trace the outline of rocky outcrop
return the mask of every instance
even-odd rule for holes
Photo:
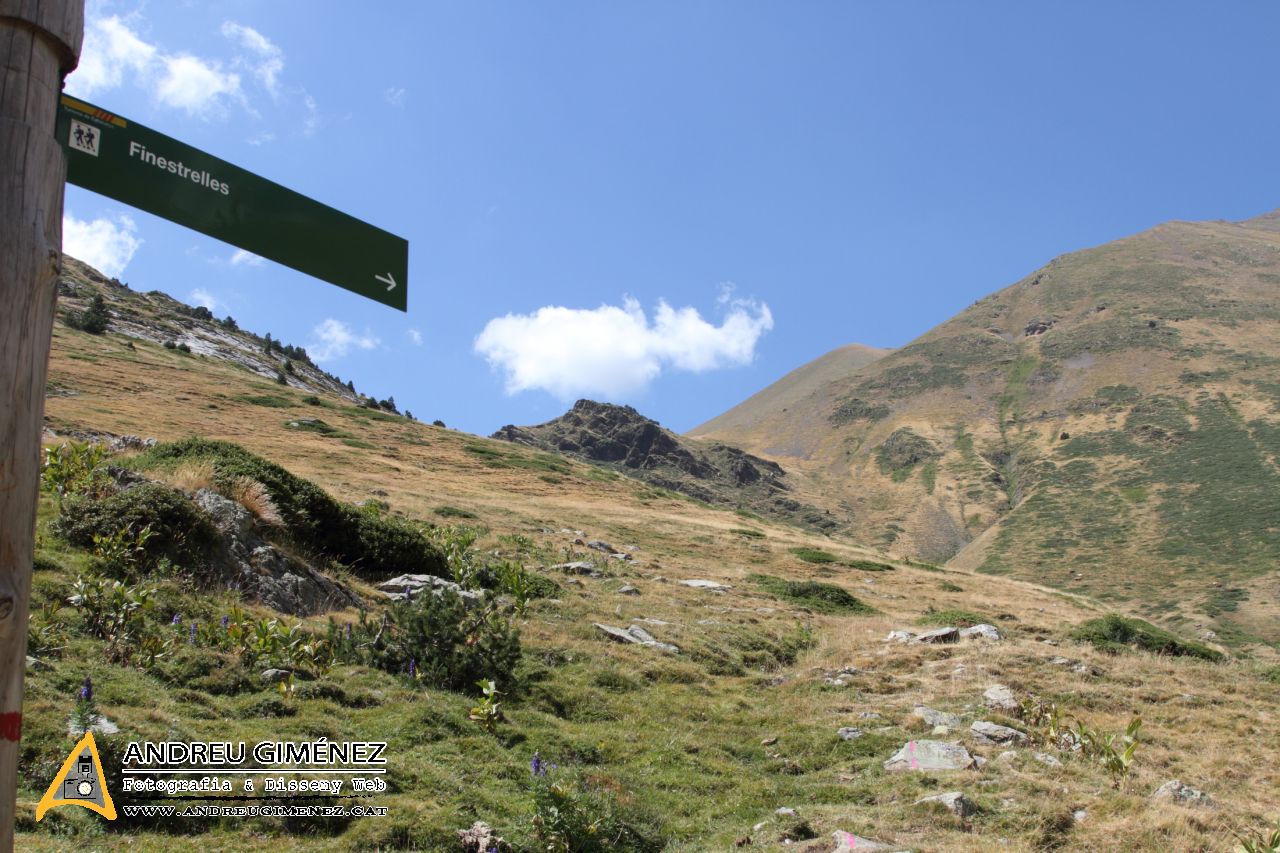
[[[306,615],[361,605],[359,597],[344,585],[326,576],[307,564],[266,543],[257,533],[254,516],[240,504],[206,488],[195,493],[194,501],[208,516],[219,536],[220,544],[214,555],[214,565],[223,575],[226,583],[249,597],[285,614]]]
[[[543,424],[525,427],[506,425],[490,437],[564,455],[618,470],[662,488],[666,488],[715,505],[741,507],[827,531],[840,525],[838,520],[826,513],[792,499],[786,473],[778,464],[721,443],[683,438],[629,407],[580,399],[565,415]]]

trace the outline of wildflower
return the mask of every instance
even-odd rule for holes
[[[78,695],[81,700],[85,702],[91,702],[93,698],[93,688],[90,676],[86,676],[83,685],[78,692]]]
[[[224,630],[228,629],[230,620],[228,615],[223,615],[221,618],[221,625]]]
[[[181,622],[182,618],[180,613],[175,613],[170,624],[177,627]]]
[[[345,627],[345,640],[349,642],[352,636],[352,627],[349,622]]]
[[[546,775],[547,770],[547,766],[540,756],[539,752],[535,752],[530,763],[531,772],[534,777],[542,777]]]
[[[196,643],[197,629],[197,622],[193,620],[190,625],[189,635],[190,643],[194,645]]]
[[[416,679],[417,675],[417,669],[416,658],[411,658],[409,664],[409,676]]]

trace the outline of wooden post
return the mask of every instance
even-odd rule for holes
[[[76,67],[83,38],[84,0],[0,0],[0,850],[12,850],[16,815],[16,791],[35,524],[44,397],[61,252],[61,226],[65,177],[64,155],[54,136],[56,110],[64,76]]]

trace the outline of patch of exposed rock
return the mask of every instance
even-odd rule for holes
[[[308,615],[360,605],[361,599],[344,585],[328,577],[307,564],[265,542],[257,532],[254,516],[240,504],[207,489],[196,491],[194,501],[208,516],[219,536],[220,545],[214,555],[214,563],[228,584],[246,596],[281,612],[293,615]]]

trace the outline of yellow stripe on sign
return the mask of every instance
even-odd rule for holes
[[[82,113],[103,122],[122,128],[127,126],[126,120],[109,112],[77,100],[63,94],[61,101],[64,106]]]

